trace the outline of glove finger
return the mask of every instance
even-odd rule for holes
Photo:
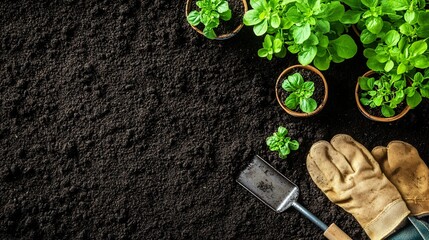
[[[318,187],[322,189],[325,192],[332,188],[333,184],[331,183],[341,181],[341,175],[339,171],[335,165],[331,162],[333,152],[336,152],[332,147],[330,143],[326,141],[319,141],[314,144],[311,148],[307,157],[307,168],[311,177]]]
[[[402,141],[392,141],[388,144],[387,148],[387,152],[389,159],[389,164],[393,166],[399,167],[405,164],[403,163],[407,161],[407,166],[403,166],[405,167],[409,166],[412,167],[417,163],[424,163],[421,159],[417,150],[417,149],[410,144]]]
[[[388,150],[386,147],[382,146],[376,146],[371,152],[371,153],[376,161],[377,161],[382,169],[383,172],[390,172],[390,168],[388,160]]]
[[[355,172],[359,172],[367,170],[373,170],[374,168],[378,168],[378,165],[369,151],[362,145],[358,142],[354,140],[351,136],[344,134],[338,134],[331,139],[331,143],[335,150],[336,150],[345,156],[345,157],[350,164],[352,168]]]

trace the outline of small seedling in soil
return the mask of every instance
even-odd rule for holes
[[[300,109],[306,113],[310,113],[314,111],[317,107],[317,102],[312,98],[315,88],[314,82],[310,81],[305,81],[300,73],[295,73],[290,75],[284,80],[282,84],[282,88],[286,91],[290,93],[288,97],[286,98],[285,103],[286,107],[292,110]]]
[[[395,109],[402,103],[405,98],[406,81],[401,75],[391,74],[382,74],[379,78],[371,77],[361,77],[359,80],[359,85],[361,90],[360,97],[360,101],[364,106],[368,106],[373,109],[376,108],[381,108],[381,112],[382,116],[387,117],[391,117],[395,115]]]
[[[281,126],[280,125],[277,132],[276,132],[271,136],[266,139],[266,143],[270,150],[279,153],[279,157],[282,159],[286,159],[288,154],[290,154],[291,150],[292,150],[296,151],[299,147],[299,142],[296,140],[291,140],[291,138],[287,136],[288,132],[288,131],[285,127]]]
[[[231,19],[232,13],[227,0],[201,0],[196,2],[196,4],[200,9],[200,11],[195,10],[190,12],[187,18],[188,22],[193,26],[197,26],[201,23],[205,26],[203,30],[204,36],[210,39],[215,39],[217,36],[214,30],[219,26],[220,20],[227,21]]]

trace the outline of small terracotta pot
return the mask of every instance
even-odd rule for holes
[[[314,67],[309,65],[305,66],[301,65],[294,65],[287,68],[281,73],[276,82],[275,91],[277,100],[280,105],[283,109],[285,111],[289,114],[296,117],[309,117],[314,115],[318,113],[323,109],[326,104],[328,97],[328,85],[326,80],[324,76],[319,70]],[[282,82],[287,75],[289,75],[289,72],[296,68],[300,68],[308,70],[313,72],[320,76],[323,82],[324,86],[324,98],[322,102],[314,111],[310,113],[298,112],[292,110],[286,107],[282,101],[281,100],[278,91],[281,88]]]
[[[401,118],[407,114],[410,109],[408,105],[398,114],[392,117],[385,118],[376,116],[374,116],[368,113],[362,105],[360,101],[359,94],[359,76],[355,89],[355,97],[356,103],[360,112],[367,118],[374,121],[381,122],[392,122],[397,120]],[[375,74],[375,72],[371,70],[367,72],[361,77],[368,77],[374,74]]]
[[[241,29],[244,25],[244,24],[241,20],[241,24],[234,29],[233,32],[224,34],[222,34],[216,37],[215,40],[225,40],[230,38],[237,34]],[[186,17],[186,19],[191,11],[191,3],[197,0],[187,0],[186,5],[185,13]],[[246,13],[248,9],[247,1],[245,0],[241,0],[243,5],[244,11],[244,13]],[[204,36],[204,35],[203,31],[194,26],[190,26],[200,34]],[[236,1],[238,0],[233,0]]]

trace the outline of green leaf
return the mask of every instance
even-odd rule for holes
[[[394,62],[391,60],[390,60],[386,62],[384,69],[387,73],[388,72],[392,70],[394,66]]]
[[[280,26],[281,22],[281,21],[280,17],[276,14],[274,15],[272,15],[270,19],[270,23],[273,28],[278,28]]]
[[[278,135],[283,137],[287,135],[288,131],[285,127],[281,126],[279,126],[278,129]]]
[[[300,100],[300,108],[303,112],[308,113],[310,113],[314,111],[317,107],[317,103],[314,99],[310,98],[305,98]]]
[[[327,57],[320,57],[316,56],[314,59],[314,62],[313,62],[316,68],[318,68],[318,69],[323,71],[329,69],[330,65],[330,59]]]
[[[310,92],[313,92],[315,88],[314,86],[314,82],[310,81],[307,81],[303,83],[302,88]]]
[[[200,16],[199,12],[195,11],[191,11],[188,16],[187,19],[188,23],[193,26],[195,26],[199,24],[200,22]]]
[[[285,158],[290,154],[290,150],[288,146],[284,146],[280,148],[279,154],[280,158],[284,159]]]
[[[261,22],[257,24],[253,27],[253,30],[256,36],[261,36],[267,32],[268,26],[268,20],[266,19]]]
[[[429,60],[427,56],[423,55],[419,55],[414,57],[413,56],[412,61],[411,59],[413,65],[417,68],[424,69],[429,68]]]
[[[340,1],[342,2],[349,6],[353,9],[360,9],[362,8],[361,1],[359,0],[344,0]]]
[[[296,140],[291,140],[288,145],[291,150],[295,151],[299,149],[299,142]]]
[[[293,36],[295,43],[300,44],[301,44],[310,37],[311,31],[310,24],[308,23],[306,23],[302,26],[296,27],[293,31]]]
[[[264,10],[267,5],[267,4],[266,0],[250,0],[250,4],[253,9],[260,10]]]
[[[267,57],[268,53],[267,49],[263,48],[262,48],[258,50],[258,56],[262,58]]]
[[[395,114],[394,110],[390,107],[385,105],[383,105],[381,109],[382,115],[385,117],[391,117],[395,115]]]
[[[395,30],[389,30],[384,37],[384,40],[386,44],[390,47],[396,46],[400,39],[400,34]]]
[[[319,41],[319,46],[323,48],[327,48],[329,44],[329,38],[327,36],[323,35],[322,35],[318,37]]]
[[[340,20],[344,14],[345,10],[343,5],[338,1],[333,1],[325,5],[326,7],[322,15],[326,20],[331,22]]]
[[[378,1],[376,0],[361,0],[362,4],[363,4],[369,8],[374,7],[376,7],[378,3]]]
[[[296,73],[289,75],[286,80],[282,83],[282,87],[285,91],[289,92],[293,92],[300,89],[304,82],[302,75],[299,73]]]
[[[419,12],[418,17],[418,24],[421,25],[429,25],[429,12]]]
[[[407,104],[411,107],[409,108],[414,108],[418,105],[419,105],[422,100],[422,96],[417,92],[416,92],[411,96],[407,96],[406,99]]]
[[[385,64],[378,62],[375,58],[371,58],[367,60],[367,64],[368,68],[369,68],[374,71],[378,72],[379,71],[384,71],[384,66]]]
[[[259,18],[260,12],[254,9],[247,11],[244,15],[243,19],[243,23],[247,26],[252,26],[257,24],[263,21],[264,20]]]
[[[229,10],[229,6],[227,1],[224,1],[219,4],[221,5],[218,5],[217,10],[219,13],[223,13],[228,11]]]
[[[420,92],[422,96],[422,97],[429,98],[429,89],[423,88],[421,90],[420,88]]]
[[[299,52],[298,55],[298,61],[303,65],[307,65],[311,63],[315,57],[317,53],[317,47],[313,46],[311,46],[307,48],[309,49],[304,50],[304,49]]]
[[[213,29],[211,28],[205,27],[203,31],[204,36],[210,39],[215,39],[217,37]]]
[[[371,90],[372,88],[368,86],[368,78],[364,77],[360,77],[358,80],[360,88],[365,91]]]
[[[278,53],[282,50],[283,44],[283,43],[280,39],[276,38],[275,38],[273,42],[273,45],[274,53]]]
[[[303,17],[302,13],[300,13],[296,6],[292,6],[286,13],[286,18],[291,20],[294,23],[298,23],[302,21]]]
[[[374,104],[377,106],[381,106],[381,105],[383,102],[383,96],[381,95],[376,96],[373,100]]]
[[[415,11],[413,11],[407,10],[405,14],[404,13],[404,18],[406,22],[410,24],[415,24],[413,23],[417,22],[417,17]]]
[[[360,102],[365,106],[368,106],[371,102],[372,101],[366,98],[360,98]]]
[[[290,94],[286,99],[285,102],[285,106],[290,109],[293,110],[297,109],[297,108],[299,104],[299,97],[294,93]]]
[[[321,33],[324,34],[329,32],[330,30],[330,23],[328,21],[324,20],[317,20],[316,23],[316,31]]]
[[[228,10],[220,14],[220,18],[225,21],[229,21],[231,19],[232,15],[232,13],[230,9],[228,9]]]
[[[366,26],[369,31],[374,34],[378,34],[381,30],[383,27],[383,20],[379,17],[371,17],[367,19],[365,23]]]
[[[421,26],[417,29],[416,33],[418,37],[423,38],[428,38],[429,36],[429,25],[423,25],[425,26]]]
[[[267,35],[264,37],[263,48],[264,48],[268,50],[268,49],[272,48],[273,44],[272,39],[273,41],[273,37],[269,35]]]
[[[376,56],[378,54],[373,50],[375,49],[367,48],[363,51],[364,56],[367,58],[372,58]]]
[[[412,43],[409,49],[409,53],[411,56],[415,56],[423,54],[427,49],[427,43],[423,40],[419,40],[421,41],[417,41],[413,43]]]
[[[365,29],[361,32],[360,37],[360,39],[363,44],[369,44],[375,41],[377,37],[377,35],[370,32],[369,30]]]
[[[397,74],[399,75],[405,73],[407,70],[407,68],[405,64],[401,63],[400,63],[397,69]]]
[[[332,45],[339,57],[347,59],[352,58],[357,52],[357,46],[353,39],[349,36],[349,35],[345,34],[340,36],[340,37],[336,39],[331,41]]]
[[[359,21],[362,14],[362,11],[353,10],[350,10],[346,11],[340,20],[341,23],[346,24],[355,24]]]
[[[405,35],[409,36],[413,35],[414,29],[409,23],[405,23],[403,24],[399,27],[400,33],[404,34]]]

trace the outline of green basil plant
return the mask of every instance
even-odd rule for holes
[[[339,21],[343,16],[345,12],[345,8],[340,1],[310,0],[251,0],[250,3],[252,9],[246,12],[243,19],[244,24],[248,26],[253,26],[253,30],[256,36],[261,36],[265,35],[264,39],[263,46],[258,52],[259,57],[265,57],[270,61],[274,56],[280,58],[285,57],[287,51],[298,56],[298,61],[303,65],[307,65],[311,63],[321,70],[327,70],[330,66],[331,62],[339,63],[351,58],[357,53],[357,47],[354,41],[349,35],[345,34],[345,26]]]

